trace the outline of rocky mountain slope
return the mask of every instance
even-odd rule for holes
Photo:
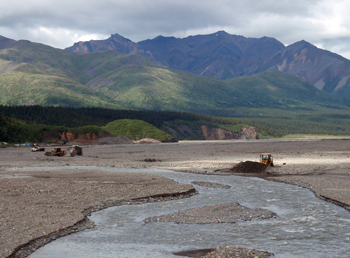
[[[348,80],[350,76],[350,61],[336,54],[320,49],[305,41],[299,41],[287,47],[278,53],[272,58],[259,67],[255,72],[257,73],[271,69],[275,69],[296,75],[300,78],[314,85],[318,89],[331,93],[336,91],[341,88],[346,88],[350,86]]]
[[[181,39],[173,37],[167,37],[159,36],[151,40],[146,40],[135,43],[117,34],[111,35],[110,39],[102,40],[94,40],[87,42],[79,42],[68,48],[66,50],[74,52],[84,53],[96,51],[111,50],[142,55],[147,58],[164,67],[181,70],[188,71],[197,75],[214,77],[222,79],[249,74],[258,68],[260,64],[284,48],[284,45],[275,39],[264,37],[259,39],[253,38],[246,38],[242,36],[231,35],[223,31],[212,34],[192,36]]]
[[[78,42],[65,50],[82,53],[105,50],[112,50],[141,55],[164,67],[187,71],[200,76],[209,76],[224,79],[238,76],[255,74],[271,69],[283,71],[297,76],[313,85],[318,89],[331,93],[343,98],[349,99],[350,88],[350,61],[336,54],[318,48],[305,41],[301,41],[286,47],[276,39],[267,37],[257,38],[247,38],[242,36],[232,35],[222,31],[211,34],[191,36],[184,38],[167,37],[159,36],[150,40],[146,40],[135,43],[117,34],[112,35],[108,40],[94,40],[87,42]]]

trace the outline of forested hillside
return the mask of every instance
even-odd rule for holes
[[[201,126],[205,125],[211,128],[221,128],[228,131],[239,132],[240,128],[245,127],[254,127],[258,133],[260,138],[280,137],[290,134],[318,134],[341,135],[350,135],[350,117],[347,113],[341,114],[327,113],[322,113],[314,115],[308,115],[306,110],[303,114],[299,114],[300,119],[292,119],[289,117],[279,118],[273,117],[274,114],[265,113],[266,117],[235,118],[237,119],[214,117],[178,112],[120,110],[97,108],[80,108],[29,106],[0,106],[0,114],[8,117],[28,121],[24,123],[15,122],[20,129],[22,125],[28,126],[35,125],[32,128],[53,126],[55,126],[62,131],[66,128],[82,128],[86,131],[89,128],[100,128],[116,120],[127,119],[139,120],[144,121],[174,136],[177,140],[188,139],[204,139]],[[2,126],[1,130],[6,131],[17,130],[16,127],[8,127]],[[187,128],[192,134],[185,133],[182,128]],[[266,110],[261,108],[260,112],[263,115]],[[30,131],[35,129],[24,129]],[[178,136],[173,135],[174,131]],[[291,112],[290,116],[295,115]]]

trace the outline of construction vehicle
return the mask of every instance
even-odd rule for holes
[[[269,165],[274,166],[273,161],[272,155],[269,153],[262,153],[260,156],[260,163],[267,165]]]
[[[61,157],[67,154],[68,153],[60,148],[53,148],[55,149],[50,151],[52,152],[46,152],[45,155],[48,156],[57,156]]]
[[[45,151],[45,148],[43,147],[41,147],[37,145],[37,146],[32,147],[31,151],[34,152],[41,151]]]
[[[77,145],[73,145],[69,150],[71,156],[73,157],[77,155],[82,156],[83,154],[82,148]]]

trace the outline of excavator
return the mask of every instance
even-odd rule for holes
[[[260,156],[260,163],[267,165],[269,165],[274,166],[273,161],[272,155],[269,153],[262,153]]]

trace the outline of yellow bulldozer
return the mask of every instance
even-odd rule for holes
[[[53,148],[55,149],[50,151],[52,152],[46,152],[45,155],[48,156],[57,156],[61,157],[68,154],[67,153],[66,151],[61,149],[62,148]]]
[[[269,153],[262,153],[260,156],[260,163],[267,165],[269,165],[274,166],[273,161],[272,155]]]

